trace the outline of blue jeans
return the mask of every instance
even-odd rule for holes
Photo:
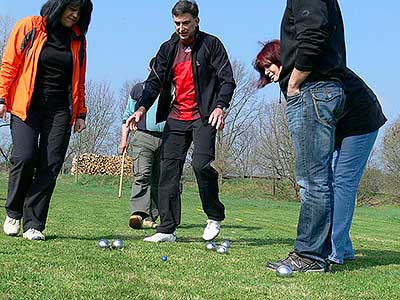
[[[299,255],[325,263],[331,251],[331,229],[333,205],[333,187],[332,156],[334,151],[335,131],[338,118],[342,114],[345,102],[345,98],[342,86],[338,82],[328,81],[322,81],[303,84],[299,93],[287,98],[287,111],[290,133],[294,148],[296,160],[295,165],[296,179],[300,189],[301,206],[297,230],[297,237],[294,250]]]
[[[378,133],[378,130],[367,134],[345,137],[340,145],[336,145],[333,157],[333,172],[334,178],[333,182],[334,194],[334,207],[331,242],[332,240],[332,252],[329,256],[329,260],[340,264],[344,263],[344,259],[354,259],[354,252],[349,233],[353,216],[357,191],[364,169]]]

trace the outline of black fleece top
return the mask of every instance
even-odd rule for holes
[[[48,35],[47,40],[40,53],[37,76],[35,83],[35,88],[33,100],[33,106],[48,103],[53,107],[68,106],[69,89],[72,79],[72,74],[73,62],[71,50],[71,30],[58,23],[52,31]]]
[[[382,109],[376,96],[374,93],[360,77],[351,70],[347,68],[346,71],[346,75],[344,81],[346,100],[344,112],[337,124],[335,137],[336,139],[336,145],[340,145],[342,141],[345,137],[370,133],[380,128],[387,120],[382,111]]]
[[[305,82],[328,80],[343,81],[346,67],[346,57],[343,22],[341,12],[337,0],[287,0],[287,4],[281,25],[281,61],[283,67],[280,76],[280,86],[283,93],[286,95],[289,79],[294,67],[301,71],[312,71]]]

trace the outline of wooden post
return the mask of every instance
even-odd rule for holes
[[[126,153],[126,149],[125,149],[122,156],[121,169],[120,174],[119,187],[118,194],[118,198],[121,198],[122,190],[123,177],[124,171],[124,165]]]

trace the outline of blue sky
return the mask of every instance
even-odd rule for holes
[[[170,11],[176,0],[154,0],[150,1],[118,0],[111,1],[101,0],[94,0],[94,9],[93,18],[88,35],[88,69],[87,78],[99,80],[109,80],[117,95],[123,80],[145,79],[148,60],[155,54],[162,42],[169,38],[173,30],[173,26]],[[400,115],[400,106],[399,99],[400,77],[397,73],[400,68],[400,47],[399,30],[396,13],[400,10],[400,0],[390,0],[372,1],[340,0],[345,26],[348,66],[357,72],[373,89],[380,98],[386,116],[391,122]],[[286,1],[282,0],[275,1],[257,0],[238,1],[218,0],[198,0],[200,11],[200,28],[219,37],[223,42],[231,58],[239,59],[251,68],[251,63],[259,49],[258,41],[263,41],[279,37],[280,23]],[[9,15],[17,19],[30,15],[37,15],[44,0],[0,0],[0,14]],[[276,99],[278,95],[277,87],[266,87],[263,92],[268,99]]]

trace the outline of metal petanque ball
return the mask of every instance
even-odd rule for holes
[[[215,242],[207,242],[205,245],[205,249],[208,250],[216,250],[216,246]]]
[[[220,245],[222,246],[218,246],[216,250],[218,252],[216,253],[223,254],[227,254],[228,252],[228,248],[225,248],[227,247]]]
[[[231,244],[229,240],[226,240],[222,242],[221,245],[222,246],[227,247],[225,248],[230,248],[231,246]]]
[[[112,248],[118,250],[118,249],[122,249],[124,246],[124,244],[122,240],[118,239],[119,240],[115,240],[112,244]]]
[[[101,249],[106,249],[110,248],[110,242],[106,239],[102,239],[98,241],[98,247]]]
[[[168,256],[162,256],[162,258],[161,258],[163,262],[166,262],[168,258],[166,257]]]
[[[292,276],[293,272],[291,268],[289,266],[285,265],[280,265],[276,270],[276,275],[280,277],[288,277]]]

